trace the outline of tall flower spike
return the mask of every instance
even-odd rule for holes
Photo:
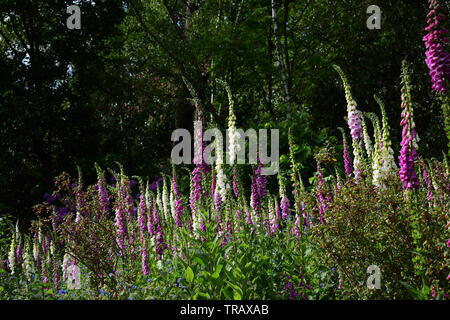
[[[196,166],[192,173],[193,177],[192,177],[194,185],[194,197],[197,202],[200,198],[202,193],[202,177],[203,165],[202,167],[203,159],[202,149],[203,147],[203,137],[202,118],[201,113],[197,111],[197,119],[194,123],[194,150],[195,154],[193,162]]]
[[[419,188],[419,182],[414,169],[414,162],[418,159],[417,148],[418,150],[417,142],[418,140],[413,119],[413,110],[411,102],[410,84],[406,61],[403,61],[402,66],[402,88],[401,92],[402,108],[402,120],[400,124],[403,126],[402,135],[401,147],[399,159],[400,161],[400,173],[399,171],[400,178],[403,183],[403,188],[409,190]]]
[[[219,140],[223,138],[219,135],[217,135],[216,138],[215,142],[216,146],[215,150],[216,154],[215,166],[216,172],[216,187],[215,194],[218,193],[218,195],[215,195],[215,200],[220,194],[220,199],[222,203],[226,202],[226,192],[227,194],[226,187],[226,178],[223,167],[224,161],[223,156],[223,152],[220,147],[224,142]]]
[[[354,155],[354,163],[353,163],[356,181],[359,181],[361,163],[362,159],[361,152],[363,137],[362,119],[361,118],[360,113],[357,109],[357,103],[353,98],[351,94],[351,88],[345,75],[340,67],[334,64],[334,69],[338,72],[343,82],[347,102],[348,122],[349,127],[352,138],[353,151]]]
[[[77,166],[78,174],[78,183],[76,187],[76,218],[75,222],[78,223],[79,223],[82,217],[83,203],[82,184],[82,175],[81,170],[79,166]]]
[[[317,194],[317,198],[319,202],[319,212],[321,223],[324,224],[326,223],[325,216],[325,215],[327,208],[327,202],[324,192],[325,194],[325,183],[323,179],[322,171],[319,162],[317,165],[318,179]]]
[[[162,201],[163,211],[165,223],[168,223],[169,221],[169,213],[170,215],[169,208],[169,195],[167,183],[167,179],[165,178],[164,177],[163,184]]]
[[[34,272],[34,264],[31,249],[31,245],[30,247],[29,241],[25,241],[25,249],[24,254],[23,267],[24,273],[28,280],[31,280],[31,277]]]
[[[216,80],[225,88],[227,93],[229,104],[228,131],[227,129],[228,145],[228,164],[233,165],[236,159],[237,153],[240,149],[240,145],[238,143],[240,136],[239,132],[237,132],[236,125],[236,118],[234,114],[234,102],[232,96],[231,90],[227,82],[220,79]]]
[[[10,250],[8,254],[9,268],[10,266],[11,275],[14,275],[15,273],[16,261],[16,234],[14,231],[13,234],[11,238]]]
[[[288,198],[286,194],[286,190],[285,185],[283,179],[283,177],[280,171],[279,176],[279,192],[281,200],[280,204],[281,208],[281,216],[283,220],[285,220],[289,214],[290,203]]]
[[[428,26],[424,29],[429,33],[423,37],[427,49],[426,54],[426,63],[429,69],[432,82],[433,83],[432,88],[437,92],[443,94],[446,92],[446,80],[450,80],[450,54],[445,50],[445,46],[449,44],[448,33],[448,29],[442,26],[443,21],[445,20],[446,16],[442,11],[443,7],[440,1],[436,0],[429,0],[430,6],[429,5],[430,11],[427,16],[428,20],[427,19]]]
[[[344,164],[345,172],[348,177],[350,177],[353,171],[352,164],[352,160],[348,151],[348,148],[346,136],[344,131],[342,128],[338,127],[338,128],[341,132],[343,137],[343,146],[344,148],[343,152]]]
[[[364,116],[361,112],[360,115],[362,121],[363,131],[364,142],[366,151],[368,156],[371,157],[372,155],[372,143],[370,137],[368,133],[367,127]]]
[[[388,122],[388,120],[384,103],[374,94],[374,98],[379,105],[381,110],[382,116],[382,132],[381,155],[381,180],[385,180],[388,176],[394,175],[397,170],[397,167],[395,163],[394,157],[394,153],[391,146],[392,144],[390,137],[390,128]],[[381,181],[381,187],[384,187],[384,183]]]
[[[103,172],[100,167],[96,162],[95,165],[97,172],[98,182],[97,180],[98,193],[100,208],[102,212],[102,213],[107,214],[109,211],[109,199],[107,190],[106,185],[106,180]]]
[[[268,205],[268,216],[270,228],[270,236],[273,237],[278,229],[278,224],[276,220],[276,217],[274,213],[274,207],[272,199],[269,196]]]
[[[382,138],[380,125],[377,116],[373,113],[366,113],[366,117],[370,119],[372,123],[374,130],[374,141],[372,159],[372,181],[375,186],[379,188],[383,187],[381,174],[382,168],[382,157],[381,153],[382,149]]]

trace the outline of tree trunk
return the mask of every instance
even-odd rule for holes
[[[279,31],[278,24],[277,7],[276,0],[271,0],[272,6],[272,16],[274,28],[274,33],[275,37],[278,56],[281,79],[285,94],[285,99],[287,106],[287,111],[289,112],[291,108],[291,99],[289,89],[287,82],[286,73],[283,57],[282,48]]]

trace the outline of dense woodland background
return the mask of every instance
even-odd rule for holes
[[[66,28],[67,8],[72,2],[49,0],[0,0],[0,214],[31,218],[33,205],[43,200],[44,193],[53,191],[53,178],[65,170],[76,178],[76,165],[82,168],[84,181],[95,182],[94,162],[109,168],[118,160],[129,174],[153,177],[163,168],[170,168],[171,132],[176,128],[192,128],[194,109],[184,78],[194,86],[208,120],[220,127],[226,126],[228,107],[226,92],[216,85],[216,79],[227,80],[233,93],[238,128],[280,128],[280,154],[288,154],[287,129],[292,128],[298,145],[297,156],[309,178],[315,170],[314,151],[328,140],[337,145],[342,143],[337,126],[345,127],[346,104],[341,83],[331,64],[339,64],[349,77],[359,110],[380,113],[372,94],[378,94],[386,103],[394,149],[397,156],[401,137],[400,116],[400,62],[407,57],[412,73],[414,116],[420,139],[420,154],[425,157],[442,157],[441,152],[447,142],[443,128],[442,112],[433,95],[425,61],[424,31],[428,6],[426,1],[279,0],[277,4],[279,33],[290,101],[288,106],[281,78],[272,15],[272,3],[268,0],[211,0],[73,1],[82,9],[81,31]],[[382,30],[368,30],[366,9],[372,3],[382,8]],[[287,158],[283,155],[280,167],[287,166]]]

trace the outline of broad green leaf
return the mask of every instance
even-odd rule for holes
[[[194,273],[190,266],[188,266],[186,270],[186,278],[189,283],[192,284],[194,277]]]

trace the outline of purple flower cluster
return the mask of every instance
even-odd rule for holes
[[[281,205],[280,203],[281,209],[282,216],[281,214],[281,216],[283,220],[285,220],[289,214],[290,203],[289,199],[285,196],[283,196],[281,200]]]
[[[97,187],[98,191],[99,201],[100,207],[103,213],[107,214],[109,211],[109,199],[106,186],[106,179],[98,179]]]
[[[348,146],[345,137],[343,139],[343,144],[344,148],[343,153],[345,169],[346,175],[349,176],[352,174],[353,170],[352,159],[348,151]]]
[[[261,174],[262,169],[264,165],[260,162],[256,170],[253,172],[251,188],[253,197],[252,200],[253,207],[255,214],[256,212],[257,215],[261,208],[260,207],[262,198],[264,198],[267,192],[266,187],[267,180],[266,176]]]
[[[256,179],[257,191],[260,199],[264,198],[267,192],[266,188],[267,180],[266,176],[261,174],[261,172],[263,168],[264,167],[262,163],[260,162],[257,169],[256,170],[255,175],[256,173]]]
[[[166,245],[164,241],[164,234],[162,230],[161,228],[157,236],[155,249],[158,254],[160,255],[160,259],[161,259],[163,252],[166,247]]]
[[[401,114],[402,119],[400,123],[402,127],[403,125],[401,147],[399,159],[400,169],[399,173],[401,181],[403,182],[403,189],[410,190],[415,188],[419,188],[420,185],[414,169],[414,162],[418,159],[418,155],[415,146],[416,131],[414,127],[412,116],[412,108],[409,87],[409,81],[405,61],[404,63],[402,75],[403,79],[402,96],[401,95],[402,102],[401,106],[403,110]]]
[[[297,213],[296,218],[296,219],[294,227],[294,231],[295,235],[299,238],[301,238],[301,234],[300,229],[301,231],[300,222],[300,217]]]
[[[219,212],[221,207],[222,201],[221,197],[219,192],[215,192],[214,195],[214,203],[216,212]]]
[[[253,221],[251,219],[250,211],[248,210],[246,210],[246,223],[249,225],[253,225]]]
[[[125,249],[124,239],[127,232],[126,227],[125,219],[124,217],[122,204],[120,200],[119,200],[116,211],[115,220],[116,227],[117,233],[117,242],[119,246],[120,249],[123,250]]]
[[[198,201],[200,199],[202,191],[202,169],[201,165],[197,165],[193,171],[192,173],[193,177],[194,187],[194,199]]]
[[[259,210],[259,206],[260,204],[259,199],[259,195],[257,187],[255,173],[254,173],[252,177],[251,189],[252,193],[252,207],[255,213],[257,213]]]
[[[399,158],[400,162],[400,178],[403,183],[403,188],[409,190],[414,188],[418,188],[420,186],[419,181],[414,170],[414,163],[418,158],[417,152],[414,147],[410,146],[413,136],[412,134],[408,136],[403,135],[402,138],[400,154]]]
[[[444,94],[446,90],[445,83],[445,78],[450,79],[450,54],[445,50],[444,45],[449,45],[449,40],[446,35],[449,31],[445,28],[439,26],[445,18],[445,14],[439,12],[443,5],[437,0],[430,0],[430,7],[431,11],[427,14],[428,20],[427,19],[428,26],[424,29],[429,33],[423,37],[427,49],[426,56],[426,62],[429,69],[433,85],[432,87],[436,92]]]
[[[325,224],[326,220],[325,219],[325,214],[327,207],[327,202],[325,198],[324,191],[325,183],[323,179],[322,173],[320,165],[317,166],[318,176],[318,180],[317,197],[319,201],[319,211],[320,219],[322,224]]]
[[[427,194],[430,207],[433,207],[433,193],[431,189],[431,180],[425,168],[423,170],[423,178],[425,183],[427,187]]]
[[[297,289],[299,290],[297,293],[297,291],[294,284],[292,282],[292,276],[288,276],[286,283],[283,288],[283,291],[289,291],[289,296],[290,300],[295,300],[298,298],[302,298],[307,301],[307,297],[303,291],[306,289],[311,291],[312,287],[308,285],[304,285],[302,279],[298,284]],[[301,279],[302,270],[300,270],[300,274],[297,277]]]
[[[156,192],[159,185],[160,187],[163,183],[163,178],[158,176],[155,176],[155,180],[149,185],[149,190],[154,191],[152,192]]]
[[[362,121],[360,113],[356,110],[356,105],[348,114],[348,123],[351,133],[352,139],[357,142],[363,139],[363,134]]]
[[[145,275],[149,275],[149,271],[147,263],[147,256],[146,247],[145,245],[142,247],[141,254],[143,274]]]

